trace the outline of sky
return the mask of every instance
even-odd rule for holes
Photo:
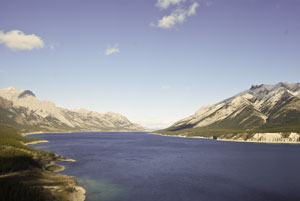
[[[24,1],[8,0],[0,0],[0,88],[14,87],[33,91],[39,99],[53,101],[58,106],[70,109],[81,107],[102,113],[111,111],[124,115],[130,120],[148,128],[161,128],[169,126],[173,123],[192,114],[202,105],[214,104],[249,88],[254,84],[275,84],[282,81],[299,82],[300,68],[300,0],[93,0],[28,0]]]

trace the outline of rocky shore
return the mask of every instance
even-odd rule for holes
[[[6,175],[7,179],[12,180],[21,181],[32,186],[40,187],[47,200],[44,201],[85,201],[85,196],[86,190],[82,187],[77,185],[76,178],[71,176],[61,174],[57,173],[62,171],[66,168],[61,165],[57,165],[56,162],[66,161],[71,162],[76,162],[75,160],[62,157],[58,156],[56,160],[39,159],[42,165],[42,169],[36,169],[25,171],[18,172],[11,174]],[[26,143],[26,145],[40,143],[49,142],[46,140],[33,141],[35,142]]]
[[[222,135],[217,137],[213,136],[209,137],[201,136],[191,136],[183,134],[179,135],[168,135],[157,133],[149,133],[158,135],[176,137],[199,138],[204,139],[214,139],[220,141],[224,141],[245,142],[266,143],[281,143],[296,144],[300,144],[300,134],[292,132],[290,133],[258,133],[250,134],[246,133],[234,134],[230,134]]]
[[[218,140],[223,141],[230,141],[247,142],[266,143],[280,143],[299,144],[300,142],[300,134],[292,132],[290,133],[264,133],[246,134],[245,133],[237,134],[231,136],[225,135],[218,137],[217,141]]]

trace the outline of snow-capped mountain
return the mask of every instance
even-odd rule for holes
[[[25,130],[50,131],[140,131],[145,130],[140,126],[130,122],[127,118],[119,114],[116,114],[111,112],[102,114],[84,109],[78,108],[73,110],[57,107],[53,102],[37,99],[34,93],[28,90],[17,89],[14,87],[10,87],[5,89],[0,90],[0,123],[9,125],[21,128]]]
[[[266,129],[275,128],[300,127],[300,83],[293,83],[281,82],[275,85],[254,85],[248,90],[242,92],[232,97],[213,105],[202,106],[195,114],[177,122],[167,129],[167,131],[181,131],[179,130],[198,128],[198,130],[202,128],[209,129],[230,129],[243,130]]]

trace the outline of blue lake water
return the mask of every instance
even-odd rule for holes
[[[51,142],[37,144],[32,146],[41,149],[51,151],[57,154],[77,160],[77,162],[63,162],[67,169],[61,173],[78,177],[79,184],[87,190],[87,201],[300,201],[300,145],[290,144],[271,144],[224,142],[212,140],[171,137],[141,133],[102,133],[95,133],[48,134],[34,135],[30,137],[45,139]]]

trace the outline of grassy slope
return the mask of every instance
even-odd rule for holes
[[[38,140],[36,139],[25,138],[18,134],[14,128],[2,125],[0,125],[0,199],[7,201],[42,201],[46,199],[42,191],[41,187],[33,186],[22,182],[22,180],[15,181],[11,179],[8,179],[3,176],[15,173],[15,172],[40,170],[42,167],[41,159],[54,160],[57,156],[52,153],[35,149],[27,146],[23,143],[25,143]]]

